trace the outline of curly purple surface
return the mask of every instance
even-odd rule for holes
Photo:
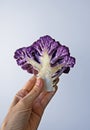
[[[63,45],[62,45],[57,41],[56,41],[51,37],[47,35],[46,36],[40,37],[40,39],[35,42],[30,46],[28,47],[24,47],[17,50],[16,51],[14,55],[14,57],[16,60],[18,65],[19,65],[23,68],[21,69],[27,70],[27,72],[35,74],[39,74],[41,72],[47,75],[47,74],[43,72],[43,71],[47,70],[50,72],[49,78],[50,77],[54,80],[56,80],[54,79],[58,77],[63,73],[67,73],[69,72],[71,67],[74,67],[75,62],[75,58],[71,56],[70,55],[69,48]],[[40,75],[42,77],[43,77],[41,73]],[[42,71],[40,70],[44,70]]]

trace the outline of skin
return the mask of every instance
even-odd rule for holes
[[[5,118],[3,122],[0,130],[37,130],[38,127],[44,111],[46,107],[56,92],[57,90],[57,86],[55,86],[55,91],[51,92],[48,92],[44,90],[44,81],[40,78],[36,78],[34,75],[26,84],[15,96],[13,101]],[[54,82],[58,83],[59,79],[58,79]]]

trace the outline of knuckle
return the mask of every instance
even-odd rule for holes
[[[27,100],[26,99],[22,99],[21,101],[20,99],[20,106],[23,108],[27,108],[28,104]]]

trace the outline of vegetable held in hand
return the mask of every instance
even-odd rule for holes
[[[50,36],[46,35],[47,36],[40,37],[40,39],[35,42],[30,46],[28,47],[24,47],[17,50],[16,51],[14,57],[16,60],[18,65],[19,65],[23,68],[21,69],[27,70],[27,72],[37,75],[39,77],[43,78],[45,82],[45,89],[48,91],[53,91],[54,89],[55,79],[56,79],[63,73],[67,73],[71,70],[69,69],[74,66],[75,62],[75,58],[70,56],[70,53],[68,47],[65,46],[60,44],[60,43],[51,38]]]

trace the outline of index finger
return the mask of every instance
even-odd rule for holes
[[[22,90],[23,91],[23,95],[26,95],[24,93],[26,92],[30,92],[34,85],[36,81],[36,77],[34,76],[29,80],[28,81],[26,84],[27,85],[23,85],[25,86],[18,92],[20,94],[18,95],[22,94]],[[17,96],[18,94],[16,94],[10,107],[11,108],[16,105],[19,101],[19,99],[20,101],[19,96]]]
[[[34,76],[29,80],[27,82],[22,89],[24,89],[28,91],[28,92],[32,89],[35,84],[36,80],[36,77]]]

